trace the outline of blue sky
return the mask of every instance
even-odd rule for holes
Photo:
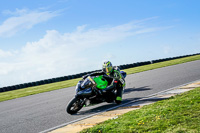
[[[35,81],[52,78],[94,70],[100,69],[103,61],[110,60],[115,65],[119,65],[170,57],[198,53],[200,52],[200,7],[200,0],[170,0],[166,1],[156,0],[103,0],[99,1],[95,0],[36,0],[30,2],[26,0],[19,0],[13,3],[13,0],[0,2],[0,87]]]

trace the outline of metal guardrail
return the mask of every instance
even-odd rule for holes
[[[8,86],[0,88],[0,92],[12,91],[13,90],[21,89],[29,87],[37,86],[46,84],[58,82],[67,80],[79,78],[85,75],[93,72],[99,71],[101,70],[94,70],[96,71],[92,71],[80,73],[72,75],[65,76],[61,77],[59,77],[48,79],[32,82],[21,84],[10,86]],[[200,55],[200,53],[195,54],[181,56],[173,57],[161,59],[154,60],[150,61],[140,62],[130,64],[126,64],[118,66],[121,70],[135,67],[140,66],[156,63],[177,59],[187,57],[196,55]]]

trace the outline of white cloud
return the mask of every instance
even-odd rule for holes
[[[12,56],[12,53],[9,51],[4,51],[0,49],[0,59],[6,57]]]
[[[99,50],[106,44],[115,42],[126,38],[132,36],[145,33],[152,32],[157,30],[157,28],[149,28],[152,29],[141,27],[138,23],[130,23],[112,27],[108,27],[93,29],[87,29],[86,25],[80,26],[77,27],[76,31],[70,33],[66,33],[62,34],[55,30],[51,30],[47,31],[45,36],[39,40],[35,42],[29,42],[22,48],[16,52],[6,52],[0,49],[0,55],[9,58],[9,60],[5,60],[2,62],[0,62],[0,81],[1,86],[11,85],[33,81],[51,78],[73,74],[79,73],[81,72],[99,69],[99,61],[101,61],[105,58],[104,53],[98,53]],[[115,56],[112,52],[107,55],[109,59],[110,58]],[[89,48],[94,53],[86,53]],[[94,57],[94,54],[98,54],[103,56]],[[98,58],[101,57],[101,59]]]
[[[25,9],[21,9],[15,8],[17,9],[13,12],[9,10],[4,10],[2,13],[5,15],[13,15],[11,16],[15,15],[13,16],[18,15],[23,15],[27,13],[28,9],[23,8]]]
[[[30,29],[35,25],[39,23],[44,22],[56,16],[58,16],[58,12],[42,11],[30,11],[26,9],[20,9],[22,10],[16,9],[15,13],[8,10],[3,12],[3,13],[9,15],[7,14],[12,15],[12,16],[4,21],[0,26],[0,37],[9,37],[15,35],[17,32]]]

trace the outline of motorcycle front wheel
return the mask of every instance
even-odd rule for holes
[[[66,109],[67,113],[71,114],[75,114],[76,113],[83,107],[83,102],[82,104],[83,100],[75,97],[75,98],[72,99],[69,103]]]

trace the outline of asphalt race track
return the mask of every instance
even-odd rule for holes
[[[43,131],[62,124],[70,122],[75,120],[109,108],[115,106],[115,104],[111,104],[105,103],[83,108],[79,113],[80,114],[72,115],[67,114],[65,110],[67,104],[74,95],[75,93],[74,87],[70,87],[54,91],[43,93],[25,97],[7,101],[0,102],[0,133],[35,133]],[[191,62],[157,69],[139,73],[128,75],[126,79],[126,88],[124,91],[123,99],[123,103],[140,98],[177,86],[194,81],[200,80],[200,60]]]

